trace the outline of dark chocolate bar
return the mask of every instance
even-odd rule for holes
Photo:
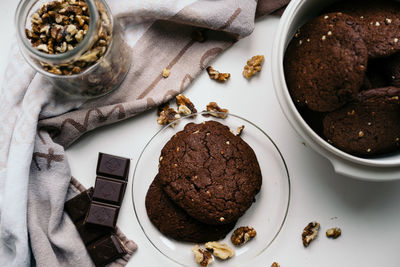
[[[93,199],[97,201],[108,203],[120,206],[122,202],[125,190],[126,184],[126,182],[124,182],[117,180],[110,179],[103,177],[97,177],[96,179],[94,192],[93,195]]]
[[[99,153],[99,155],[97,167],[96,174],[102,176],[118,179],[125,181],[127,180],[128,176],[130,163],[130,159],[103,153]]]
[[[87,190],[74,197],[66,202],[65,203],[64,207],[73,222],[75,223],[79,220],[85,217],[89,208],[93,192],[93,187],[92,187]]]
[[[98,202],[92,201],[90,205],[89,210],[85,219],[85,224],[90,224],[111,228],[115,228],[118,216],[119,210],[119,206],[110,205]]]
[[[96,266],[104,266],[110,263],[116,259],[121,257],[126,254],[126,252],[119,239],[115,235],[111,235],[104,238],[93,243],[87,247],[88,252]]]
[[[91,200],[93,192],[93,188],[88,189],[65,203],[65,209],[73,221],[92,259],[96,266],[103,266],[114,261],[116,259],[121,257],[126,254],[126,252],[118,237],[114,235],[114,229],[112,229],[115,225],[111,228],[101,227],[90,224],[85,224],[84,220],[91,204]],[[116,221],[116,216],[111,221]],[[119,210],[119,206],[115,208]]]
[[[84,224],[84,220],[82,219],[83,220],[79,221],[75,224],[78,231],[85,245],[88,245],[93,242],[107,235],[110,235],[113,231],[113,230],[102,227]]]

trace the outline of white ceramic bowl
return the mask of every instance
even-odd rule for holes
[[[313,131],[303,119],[294,104],[289,93],[285,80],[283,64],[284,54],[288,44],[296,31],[303,24],[319,14],[322,9],[332,4],[336,0],[292,0],[282,17],[276,35],[272,53],[272,72],[275,91],[282,110],[292,126],[301,137],[317,152],[328,159],[332,164],[336,172],[351,177],[363,180],[376,181],[384,181],[400,179],[400,153],[395,153],[372,158],[363,158],[354,156],[340,150],[331,145]]]

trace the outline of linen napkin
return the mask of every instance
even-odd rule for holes
[[[72,100],[54,90],[52,85],[27,65],[15,44],[12,50],[0,97],[0,266],[27,266],[31,264],[41,266],[89,266],[93,265],[75,228],[70,219],[63,211],[64,202],[75,194],[77,188],[84,189],[71,176],[64,150],[83,134],[96,128],[129,118],[169,100],[175,95],[183,91],[206,66],[208,62],[240,39],[250,34],[253,30],[256,11],[258,16],[271,13],[286,5],[288,1],[274,0],[246,0],[143,0],[139,1],[123,0],[108,1],[114,15],[124,27],[127,40],[132,49],[132,65],[126,78],[120,87],[109,95],[88,101]],[[128,255],[114,264],[124,265],[135,250],[137,245],[119,233],[128,249]],[[192,31],[200,28],[206,29],[206,42],[198,42],[191,38]],[[161,72],[166,66],[172,71],[167,79],[162,79]]]

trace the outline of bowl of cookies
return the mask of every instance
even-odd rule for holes
[[[273,48],[272,59],[273,82],[278,100],[285,115],[292,126],[297,132],[312,148],[330,161],[336,172],[347,176],[370,181],[383,181],[400,179],[400,1],[341,1],[293,0],[287,8],[281,20]]]
[[[206,266],[214,260],[213,266],[246,266],[269,247],[278,235],[286,219],[290,200],[290,184],[289,175],[284,158],[271,138],[254,123],[233,114],[210,112],[203,112],[183,117],[164,127],[151,138],[144,148],[136,164],[132,184],[132,199],[136,217],[146,237],[156,250],[172,261],[182,266]]]

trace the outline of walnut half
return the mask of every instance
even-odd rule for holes
[[[207,266],[214,261],[213,260],[211,253],[203,249],[201,249],[197,244],[196,246],[192,248],[192,252],[194,253],[196,262],[202,266]]]
[[[264,60],[264,56],[262,55],[256,55],[258,56],[254,56],[249,60],[247,61],[247,65],[244,66],[243,75],[244,77],[248,79],[250,78],[258,72],[260,72],[262,68],[262,66],[261,65]]]
[[[250,239],[255,237],[257,233],[256,234],[256,230],[252,227],[245,226],[247,227],[240,227],[236,229],[233,233],[231,237],[231,242],[235,245],[237,246],[242,245],[248,242]]]
[[[225,260],[232,257],[235,253],[233,249],[227,245],[225,244],[214,241],[215,242],[207,242],[205,245],[206,249],[212,251],[213,255],[223,260]]]
[[[280,267],[279,263],[275,262],[273,262],[271,266],[272,267]]]
[[[158,111],[158,116],[157,123],[161,125],[165,125],[174,121],[180,118],[180,116],[173,108],[169,108],[169,105],[164,105],[160,107]],[[173,123],[171,126],[175,126]]]
[[[320,225],[319,223],[314,221],[315,222],[310,222],[304,229],[302,233],[302,240],[304,247],[308,247],[311,242],[317,237],[319,229],[320,229]]]

